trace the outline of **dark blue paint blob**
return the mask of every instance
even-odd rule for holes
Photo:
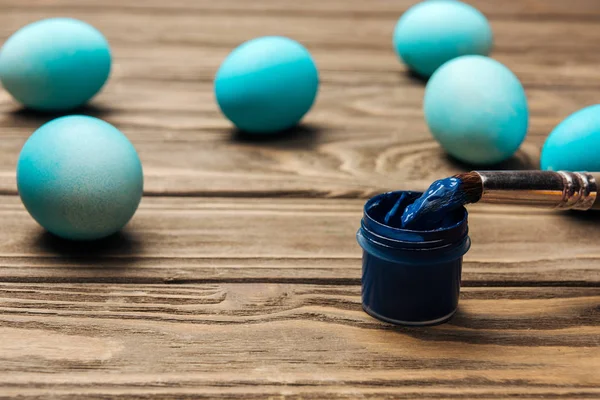
[[[390,215],[386,216],[386,220],[392,221],[396,221],[396,226],[412,230],[429,230],[438,229],[446,225],[445,221],[452,212],[464,205],[466,201],[466,197],[462,190],[461,185],[462,181],[454,176],[436,181],[431,185],[423,195],[404,208],[398,207],[394,207],[389,213]],[[400,218],[395,215],[398,211],[403,209],[404,211]],[[398,225],[398,218],[400,221]]]
[[[415,197],[408,194],[411,192],[402,192],[400,198],[396,201],[392,207],[386,214],[383,221],[385,225],[396,227],[402,227],[402,223],[401,219],[404,211],[410,204],[410,203],[414,201]]]

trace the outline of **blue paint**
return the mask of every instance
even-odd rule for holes
[[[393,43],[395,51],[402,61],[419,74],[427,78],[437,69],[446,62],[457,57],[465,55],[487,55],[491,52],[493,45],[493,35],[489,22],[483,14],[470,5],[454,0],[433,0],[418,3],[405,12],[397,23],[393,36]]]
[[[421,193],[409,192],[392,192],[379,195],[371,199],[366,203],[360,229],[357,233],[357,239],[363,250],[362,301],[365,311],[376,318],[393,323],[407,325],[430,325],[444,322],[454,314],[458,304],[462,264],[462,258],[471,245],[468,235],[467,212],[463,206],[449,211],[444,220],[443,225],[431,230],[407,230],[397,225],[405,207],[420,197]],[[398,209],[396,213],[389,214],[392,208]]]
[[[17,181],[19,194],[27,210],[36,221],[53,234],[67,239],[80,240],[98,239],[112,234],[121,229],[134,214],[141,200],[143,189],[143,178],[142,165],[134,147],[122,133],[107,122],[87,116],[69,116],[52,120],[41,127],[26,141],[19,158],[17,168]]]
[[[102,34],[88,23],[68,18],[53,18],[39,21],[25,26],[12,35],[5,43],[0,51],[0,79],[5,89],[19,102],[30,108],[43,111],[62,111],[72,109],[82,105],[98,93],[109,77],[111,66],[111,56],[108,43]]]
[[[390,210],[386,214],[383,222],[386,225],[394,227],[402,227],[402,219],[403,211],[409,206],[412,199],[408,194],[408,192],[403,192],[399,198]]]
[[[424,112],[426,121],[433,136],[450,155],[466,163],[482,165],[498,163],[511,157],[517,150],[525,138],[528,126],[529,116],[526,94],[519,80],[510,70],[500,63],[490,58],[479,56],[463,56],[448,62],[438,69],[427,83],[424,100]]]
[[[262,134],[275,133],[295,126],[310,109],[316,97],[318,88],[318,71],[310,54],[299,42],[283,37],[263,37],[248,41],[237,48],[227,57],[220,67],[215,78],[215,95],[222,112],[241,130],[251,133]]]
[[[429,230],[436,229],[447,226],[448,222],[446,219],[453,211],[462,207],[465,203],[466,199],[465,195],[461,189],[461,180],[454,177],[450,177],[444,179],[438,180],[431,184],[424,194],[413,202],[405,207],[401,217],[401,227],[405,229],[422,230]]]
[[[567,171],[600,171],[600,158],[597,150],[600,146],[600,104],[587,107],[576,112],[568,117],[555,128],[548,137],[541,152],[541,166],[542,170]]]

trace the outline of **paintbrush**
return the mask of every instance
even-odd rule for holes
[[[401,227],[409,229],[433,229],[445,215],[465,204],[483,202],[488,203],[535,206],[560,209],[586,210],[600,209],[600,172],[508,171],[471,171],[434,182],[424,194],[404,209],[401,219]]]
[[[527,205],[552,208],[581,210],[600,209],[600,197],[597,193],[600,189],[600,173],[552,171],[474,171],[455,175],[460,182],[460,190],[464,193],[465,203],[475,203],[480,202],[502,204]]]

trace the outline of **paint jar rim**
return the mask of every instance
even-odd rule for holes
[[[377,215],[381,216],[381,209],[379,214],[377,208],[384,200],[389,203],[394,202],[403,194],[415,198],[423,194],[418,192],[402,191],[381,193],[367,201],[364,207],[364,214],[361,222],[361,226],[357,234],[357,240],[363,249],[378,257],[395,263],[410,264],[421,264],[425,262],[443,262],[461,257],[470,249],[470,240],[468,234],[468,214],[466,209],[462,207],[455,211],[453,217],[456,222],[449,226],[434,230],[420,231],[403,229],[389,226],[378,220]]]

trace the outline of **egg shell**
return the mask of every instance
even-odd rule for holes
[[[51,18],[32,23],[15,32],[5,43],[0,51],[0,80],[5,89],[19,102],[30,108],[42,111],[62,111],[72,109],[82,105],[96,95],[106,82],[111,69],[111,56],[108,42],[100,32],[89,24],[75,19],[65,18]]]
[[[217,101],[224,115],[241,130],[252,133],[275,133],[292,127],[297,124],[312,106],[318,92],[318,73],[317,68],[309,52],[298,42],[284,37],[271,36],[253,39],[239,46],[224,60],[215,77],[215,93]]]
[[[27,210],[38,223],[55,235],[71,240],[90,240],[105,237],[119,231],[134,214],[141,200],[143,189],[142,165],[134,147],[120,131],[110,124],[99,119],[85,116],[67,116],[50,121],[34,132],[22,148],[17,167],[17,181],[19,194]]]
[[[487,55],[491,52],[493,45],[493,35],[491,27],[485,16],[472,6],[455,0],[431,0],[416,4],[404,13],[398,21],[393,36],[393,43],[396,53],[405,64],[420,75],[428,77],[438,68],[447,61],[463,55]]]
[[[425,93],[424,110],[426,121],[432,134],[445,150],[454,157],[467,163],[483,165],[498,163],[512,156],[524,140],[527,132],[529,115],[526,94],[518,78],[507,67],[492,59],[481,56],[464,56],[450,61],[437,70],[428,82]]]
[[[600,117],[600,104],[584,108],[572,114],[555,127],[546,140],[541,153],[541,166],[542,170],[567,171],[579,171],[596,172],[600,171]]]

